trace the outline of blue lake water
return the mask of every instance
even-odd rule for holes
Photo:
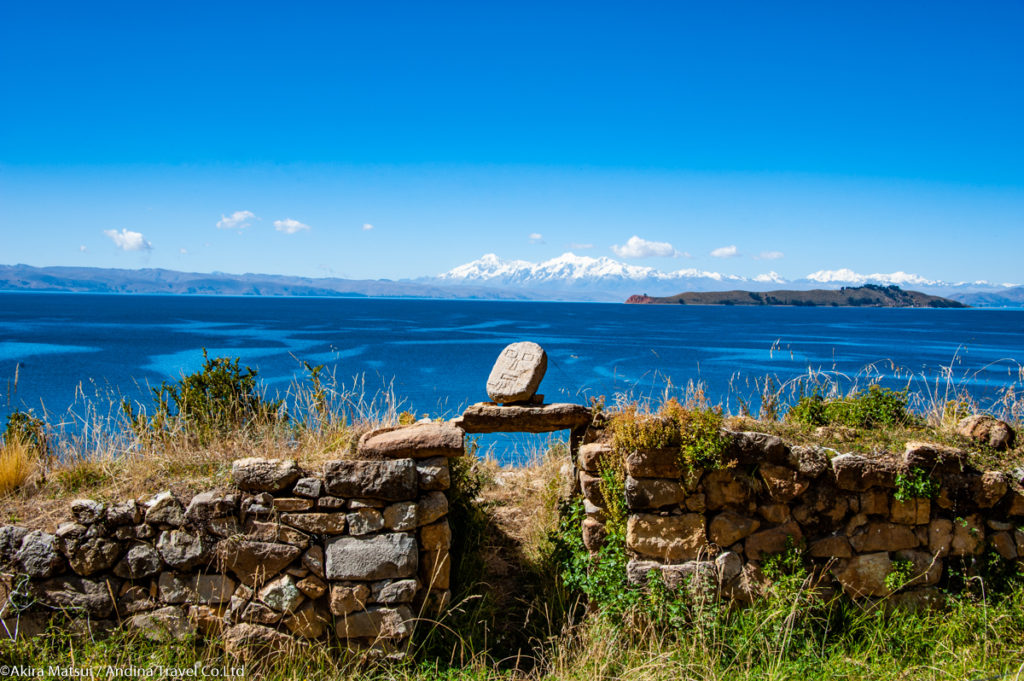
[[[646,306],[615,304],[317,298],[283,298],[0,293],[0,417],[18,407],[59,414],[81,397],[148,399],[145,388],[201,367],[203,346],[214,356],[236,356],[257,369],[269,393],[282,392],[302,373],[302,360],[325,365],[342,383],[362,374],[371,392],[390,384],[411,412],[451,416],[468,404],[487,399],[484,387],[491,364],[505,344],[520,340],[538,341],[549,353],[549,368],[541,389],[548,401],[585,401],[593,396],[627,393],[640,398],[661,395],[668,382],[679,387],[691,379],[704,381],[713,400],[725,399],[733,412],[752,379],[770,374],[782,382],[816,368],[852,377],[873,362],[891,387],[904,387],[909,374],[935,376],[946,366],[984,402],[1021,377],[1017,360],[1024,361],[1024,310],[979,310]]]

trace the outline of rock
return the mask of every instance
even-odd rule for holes
[[[319,509],[328,510],[333,510],[345,508],[347,503],[345,499],[339,497],[329,496],[322,496],[317,501],[316,507]]]
[[[154,496],[144,504],[145,510],[145,523],[153,525],[165,525],[179,527],[185,522],[184,508],[175,496],[169,491],[164,491]]]
[[[232,480],[237,487],[245,491],[276,493],[287,489],[303,475],[295,460],[270,459],[255,457],[251,457],[232,461]]]
[[[660,573],[660,579],[665,587],[674,591],[682,587],[689,587],[693,590],[701,590],[714,585],[717,581],[718,574],[716,564],[711,561],[689,561],[676,565],[663,565],[655,561],[649,561],[631,560],[627,565],[627,578],[630,583],[642,585],[646,585],[650,580],[652,573]]]
[[[297,512],[310,510],[314,507],[315,503],[313,499],[298,497],[292,497],[288,498],[282,497],[275,497],[272,502],[273,510],[279,512]]]
[[[945,519],[936,519],[929,524],[928,533],[928,549],[930,554],[942,557],[948,555],[952,543],[953,527],[952,521]]]
[[[450,526],[448,520],[443,520],[434,524],[423,526],[420,530],[420,547],[424,550],[446,550],[450,548],[452,536]]]
[[[324,476],[327,490],[330,494],[348,498],[373,498],[389,501],[415,500],[418,490],[417,470],[413,459],[399,459],[383,461],[362,461],[344,460],[327,462]]]
[[[236,588],[235,582],[229,576],[217,574],[178,574],[166,571],[161,573],[158,582],[160,600],[167,603],[176,604],[188,603],[193,604],[215,605],[228,602]]]
[[[857,552],[865,553],[883,551],[894,551],[915,548],[918,544],[918,540],[912,529],[904,525],[885,522],[871,522],[866,527],[863,533],[856,534],[850,538],[850,543]]]
[[[751,560],[761,560],[765,555],[781,553],[791,547],[799,546],[803,538],[802,532],[799,526],[792,521],[783,525],[760,531],[748,537],[745,541],[744,548],[747,558]]]
[[[606,525],[595,518],[588,516],[582,522],[582,538],[585,548],[591,552],[596,552],[603,546],[607,536]]]
[[[805,492],[809,485],[809,481],[803,478],[795,471],[786,467],[768,463],[763,463],[757,468],[764,482],[770,497],[777,502],[786,503],[791,501]]]
[[[204,492],[193,496],[185,512],[186,519],[193,522],[202,522],[234,515],[238,509],[239,497],[233,494],[224,495],[211,492]]]
[[[420,499],[417,512],[417,521],[420,526],[434,523],[447,515],[449,509],[447,497],[442,492],[431,492]]]
[[[365,535],[380,531],[384,526],[384,520],[381,513],[377,510],[372,508],[361,508],[347,515],[347,519],[349,526],[351,535],[356,536]]]
[[[189,619],[182,608],[174,606],[167,606],[159,609],[134,615],[129,619],[129,628],[150,640],[160,642],[168,642],[179,641],[187,636],[195,634],[197,626],[195,622]]]
[[[346,525],[346,514],[342,513],[285,513],[280,516],[282,521],[286,524],[311,534],[330,535],[343,533]]]
[[[681,463],[678,449],[665,448],[662,449],[635,450],[626,454],[625,459],[625,468],[629,475],[638,478],[664,478],[677,480],[682,478],[684,471]]]
[[[30,531],[26,528],[8,525],[0,527],[0,567],[7,565],[13,561],[15,556],[20,548],[23,540]]]
[[[323,483],[319,478],[313,477],[306,477],[298,479],[293,488],[293,493],[300,497],[310,498],[314,499],[319,497],[323,490]]]
[[[464,433],[462,429],[448,423],[427,422],[404,426],[387,427],[370,431],[360,437],[357,450],[361,458],[403,459],[408,458],[418,459],[436,457],[448,457],[461,456],[464,452]]]
[[[137,580],[152,576],[160,572],[162,568],[161,558],[158,552],[152,545],[140,542],[131,545],[121,560],[114,568],[114,575],[126,579]]]
[[[66,576],[53,578],[29,584],[32,594],[44,604],[53,608],[74,612],[79,611],[96,618],[104,619],[110,616],[114,609],[113,594],[119,590],[116,580],[100,579],[90,579],[77,576]]]
[[[967,453],[955,448],[937,444],[917,441],[906,442],[903,460],[907,467],[914,467],[921,468],[929,472],[944,472],[948,473],[961,471],[967,466]]]
[[[383,512],[383,518],[385,526],[390,530],[395,531],[410,531],[415,529],[419,525],[418,520],[418,505],[414,502],[398,502],[385,508]]]
[[[870,459],[856,454],[843,454],[832,458],[832,464],[837,486],[841,489],[851,491],[864,491],[872,487],[880,487],[891,488],[895,486],[896,467],[891,461],[880,459]]]
[[[890,495],[886,490],[875,488],[864,491],[859,495],[860,509],[860,513],[871,515],[889,515],[890,511],[889,504]]]
[[[156,538],[158,531],[152,526],[145,523],[133,526],[120,526],[115,529],[115,537],[119,540],[146,540]]]
[[[452,419],[451,423],[470,433],[518,432],[539,433],[551,432],[565,429],[574,430],[580,429],[590,424],[592,417],[591,410],[579,404],[557,403],[533,406],[517,405],[506,405],[502,406],[487,402],[470,405],[459,418]]]
[[[377,607],[345,615],[337,622],[336,629],[337,635],[341,638],[389,639],[404,638],[411,634],[412,613],[406,605],[397,608]]]
[[[860,555],[842,560],[832,570],[833,574],[840,583],[846,593],[855,598],[870,596],[888,596],[891,592],[886,585],[886,579],[891,571],[892,567],[888,552],[880,552]]]
[[[723,547],[727,547],[747,537],[759,528],[760,522],[752,518],[727,511],[716,515],[709,524],[709,537],[712,542]]]
[[[791,514],[789,506],[785,504],[766,504],[758,507],[758,513],[768,522],[774,524],[781,524],[790,520]]]
[[[120,556],[121,548],[117,541],[101,537],[94,537],[74,544],[73,549],[67,553],[68,563],[74,572],[83,576],[89,576],[109,569],[114,566]]]
[[[885,602],[888,610],[899,610],[917,613],[934,612],[944,610],[946,606],[946,598],[944,594],[934,587],[909,590],[891,595]]]
[[[222,569],[229,569],[246,585],[255,586],[274,576],[302,554],[302,550],[298,547],[286,544],[227,539],[217,543],[215,553]]]
[[[238,621],[266,625],[276,624],[281,621],[284,615],[273,610],[264,604],[257,601],[253,601],[245,604],[241,608],[240,612],[237,618]]]
[[[942,577],[943,569],[943,560],[924,551],[912,550],[896,551],[895,560],[909,561],[912,565],[911,577],[903,586],[911,585],[916,587],[936,585]]]
[[[187,571],[210,560],[211,541],[204,535],[193,534],[182,530],[169,530],[161,533],[157,541],[156,547],[164,562],[171,567],[178,570]]]
[[[738,507],[745,507],[751,498],[751,483],[745,475],[725,469],[713,470],[704,476],[705,493],[707,500],[707,509],[716,510],[727,506]]]
[[[294,651],[297,642],[290,636],[269,627],[247,623],[240,623],[226,629],[223,635],[223,643],[225,651],[230,655],[245,659],[253,659],[258,656],[269,656],[273,658],[283,657]]]
[[[444,491],[450,487],[450,471],[446,457],[434,457],[416,460],[416,468],[419,479],[419,486],[421,490],[436,491]]]
[[[405,579],[407,580],[390,581],[386,581],[374,583],[371,589],[371,599],[373,602],[392,605],[412,602],[419,587],[417,580],[413,579]]]
[[[289,575],[283,574],[269,581],[258,591],[258,599],[273,610],[279,612],[293,612],[303,600],[304,596],[297,586],[294,578]]]
[[[997,471],[985,471],[972,486],[973,498],[978,508],[990,508],[996,505],[1006,493],[1009,488],[1007,478],[1004,473]]]
[[[306,534],[286,525],[279,524],[278,522],[251,520],[246,523],[246,534],[248,539],[261,542],[273,542],[290,544],[305,549],[309,544],[309,538]]]
[[[450,588],[450,573],[451,563],[449,551],[423,551],[420,556],[419,574],[427,589],[439,589],[444,590]]]
[[[50,577],[60,572],[65,567],[65,561],[58,548],[58,542],[55,536],[37,529],[24,535],[19,549],[14,556],[14,563],[21,567],[21,571],[32,577],[39,578]]]
[[[577,460],[577,464],[579,468],[593,474],[598,474],[603,466],[608,465],[613,453],[613,449],[611,445],[607,443],[598,442],[582,445],[579,449]]]
[[[983,551],[985,540],[985,531],[981,517],[976,513],[963,518],[957,518],[953,523],[953,534],[950,549],[950,556],[980,555]]]
[[[930,500],[926,498],[913,498],[903,502],[893,499],[892,506],[890,512],[890,519],[892,522],[910,525],[924,525],[928,524],[930,516]]]
[[[828,471],[830,467],[828,452],[833,451],[822,447],[814,446],[793,446],[787,458],[787,464],[797,470],[801,475],[811,478],[816,478]]]
[[[78,499],[71,502],[71,512],[76,521],[84,525],[89,525],[104,520],[106,511],[106,505],[97,501],[86,499]]]
[[[603,497],[602,480],[600,477],[591,475],[584,471],[580,470],[578,474],[580,488],[585,499],[596,506],[604,508],[606,503]]]
[[[274,504],[274,498],[271,494],[264,492],[251,495],[247,495],[242,498],[240,508],[242,515],[266,515],[272,513],[276,510]]]
[[[811,543],[808,552],[809,557],[822,558],[850,558],[853,554],[849,540],[844,535],[834,535],[817,540]]]
[[[369,587],[364,584],[349,585],[333,584],[330,588],[329,608],[332,614],[339,616],[347,615],[358,610],[363,610],[368,602],[371,594]]]
[[[314,575],[310,575],[297,582],[296,586],[305,596],[313,600],[317,599],[324,595],[327,591],[328,585],[325,581]]]
[[[107,509],[106,516],[107,522],[113,526],[137,525],[141,523],[143,516],[138,504],[135,499],[130,499],[121,503],[113,505]]]
[[[1008,561],[1015,560],[1018,556],[1014,540],[1008,532],[996,532],[991,535],[989,539],[992,546],[1003,559]]]
[[[1006,422],[987,415],[974,415],[961,420],[957,426],[957,433],[963,437],[985,444],[994,449],[1002,451],[1013,448],[1015,441],[1015,430]]]
[[[322,637],[327,628],[327,615],[319,611],[313,602],[306,602],[293,614],[284,619],[284,623],[291,633],[302,638],[314,639]]]
[[[678,516],[663,517],[649,514],[633,514],[628,519],[626,540],[628,548],[642,555],[673,561],[684,561],[696,559],[705,549],[707,543],[703,515],[691,513]]]
[[[237,518],[233,516],[211,519],[206,521],[205,528],[208,533],[214,536],[223,538],[230,537],[234,535],[242,534],[243,530]]]
[[[719,583],[724,584],[730,582],[735,578],[740,575],[743,569],[743,560],[737,553],[730,551],[724,551],[715,558],[715,565],[717,570]]]
[[[527,401],[534,396],[544,376],[547,366],[547,354],[538,344],[530,342],[519,342],[508,345],[503,349],[491,370],[486,387],[488,395],[495,403],[504,404]]]
[[[687,496],[685,487],[681,483],[663,479],[638,479],[627,475],[625,482],[625,492],[627,505],[631,509],[659,508],[677,505],[683,502]]]
[[[319,578],[325,579],[324,553],[322,547],[315,545],[308,549],[303,555],[302,560],[302,565]]]
[[[330,580],[376,580],[415,577],[418,565],[418,552],[415,539],[409,534],[397,533],[364,537],[339,537],[328,539],[326,549],[326,578]]]
[[[731,436],[730,448],[723,458],[727,461],[734,458],[741,464],[785,463],[788,459],[790,452],[789,448],[781,438],[770,434],[744,431],[739,432],[725,431],[726,435]]]
[[[117,601],[117,612],[121,615],[129,615],[148,610],[156,609],[157,605],[155,599],[155,595],[151,594],[149,588],[138,585],[125,584],[126,588],[123,587]]]
[[[199,631],[203,636],[212,637],[218,637],[222,634],[225,623],[223,615],[223,608],[213,607],[205,605],[191,605],[188,609],[188,617],[191,622],[195,623]]]

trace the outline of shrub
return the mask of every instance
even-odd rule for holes
[[[49,453],[49,444],[45,422],[34,416],[31,412],[15,411],[8,415],[3,440],[7,442],[17,441],[25,445],[37,455],[45,458]]]
[[[904,502],[917,498],[935,499],[939,491],[940,483],[936,480],[932,479],[927,472],[919,468],[914,468],[906,473],[897,473],[895,480],[896,487],[894,497],[897,501]]]
[[[908,410],[908,391],[895,391],[872,383],[866,390],[860,390],[842,398],[826,400],[816,391],[809,396],[802,396],[794,406],[790,408],[787,418],[793,422],[810,426],[839,425],[864,428],[882,426],[899,426],[907,424],[912,418]]]
[[[888,590],[895,593],[901,589],[911,581],[914,577],[913,572],[914,566],[913,561],[897,559],[891,562],[891,568],[889,573],[885,579],[885,585]]]
[[[721,433],[723,418],[719,410],[702,408],[688,409],[673,398],[666,401],[657,413],[642,413],[635,406],[613,415],[611,426],[614,447],[618,452],[675,447],[680,448],[681,463],[689,470],[700,468],[717,468],[721,463],[721,458],[729,442]]]

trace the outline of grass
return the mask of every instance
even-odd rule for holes
[[[19,438],[12,438],[4,442],[0,448],[0,497],[5,496],[24,485],[33,471],[35,458],[31,445]]]

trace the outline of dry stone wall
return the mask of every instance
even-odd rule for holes
[[[801,551],[825,589],[841,589],[854,598],[886,597],[915,606],[937,604],[953,569],[971,571],[984,561],[976,560],[990,551],[1006,561],[1024,560],[1024,493],[1019,480],[998,471],[981,471],[970,467],[965,451],[926,443],[910,442],[901,456],[868,457],[808,446],[791,446],[774,435],[750,432],[729,432],[730,447],[723,460],[729,464],[715,470],[686,470],[678,449],[615,452],[609,443],[598,441],[582,445],[577,462],[579,483],[587,514],[581,529],[586,547],[595,553],[605,542],[608,510],[600,473],[608,467],[623,467],[629,580],[643,584],[654,569],[670,587],[692,582],[694,576],[716,587],[723,596],[747,602],[756,597],[765,578],[761,568],[769,557],[794,548]],[[933,494],[914,495],[911,480],[931,481]]]
[[[188,499],[167,492],[111,504],[80,498],[69,505],[72,518],[51,533],[12,526],[0,527],[0,559],[9,574],[3,601],[3,625],[9,635],[39,632],[52,615],[69,615],[75,624],[94,631],[122,624],[155,639],[176,638],[191,632],[222,636],[230,649],[336,636],[358,649],[370,647],[398,652],[411,633],[415,614],[445,605],[449,597],[451,531],[448,521],[449,458],[463,455],[463,430],[450,424],[423,423],[369,432],[360,439],[356,459],[327,462],[319,472],[305,471],[294,461],[253,458],[234,461],[232,471],[233,491],[199,493]]]

